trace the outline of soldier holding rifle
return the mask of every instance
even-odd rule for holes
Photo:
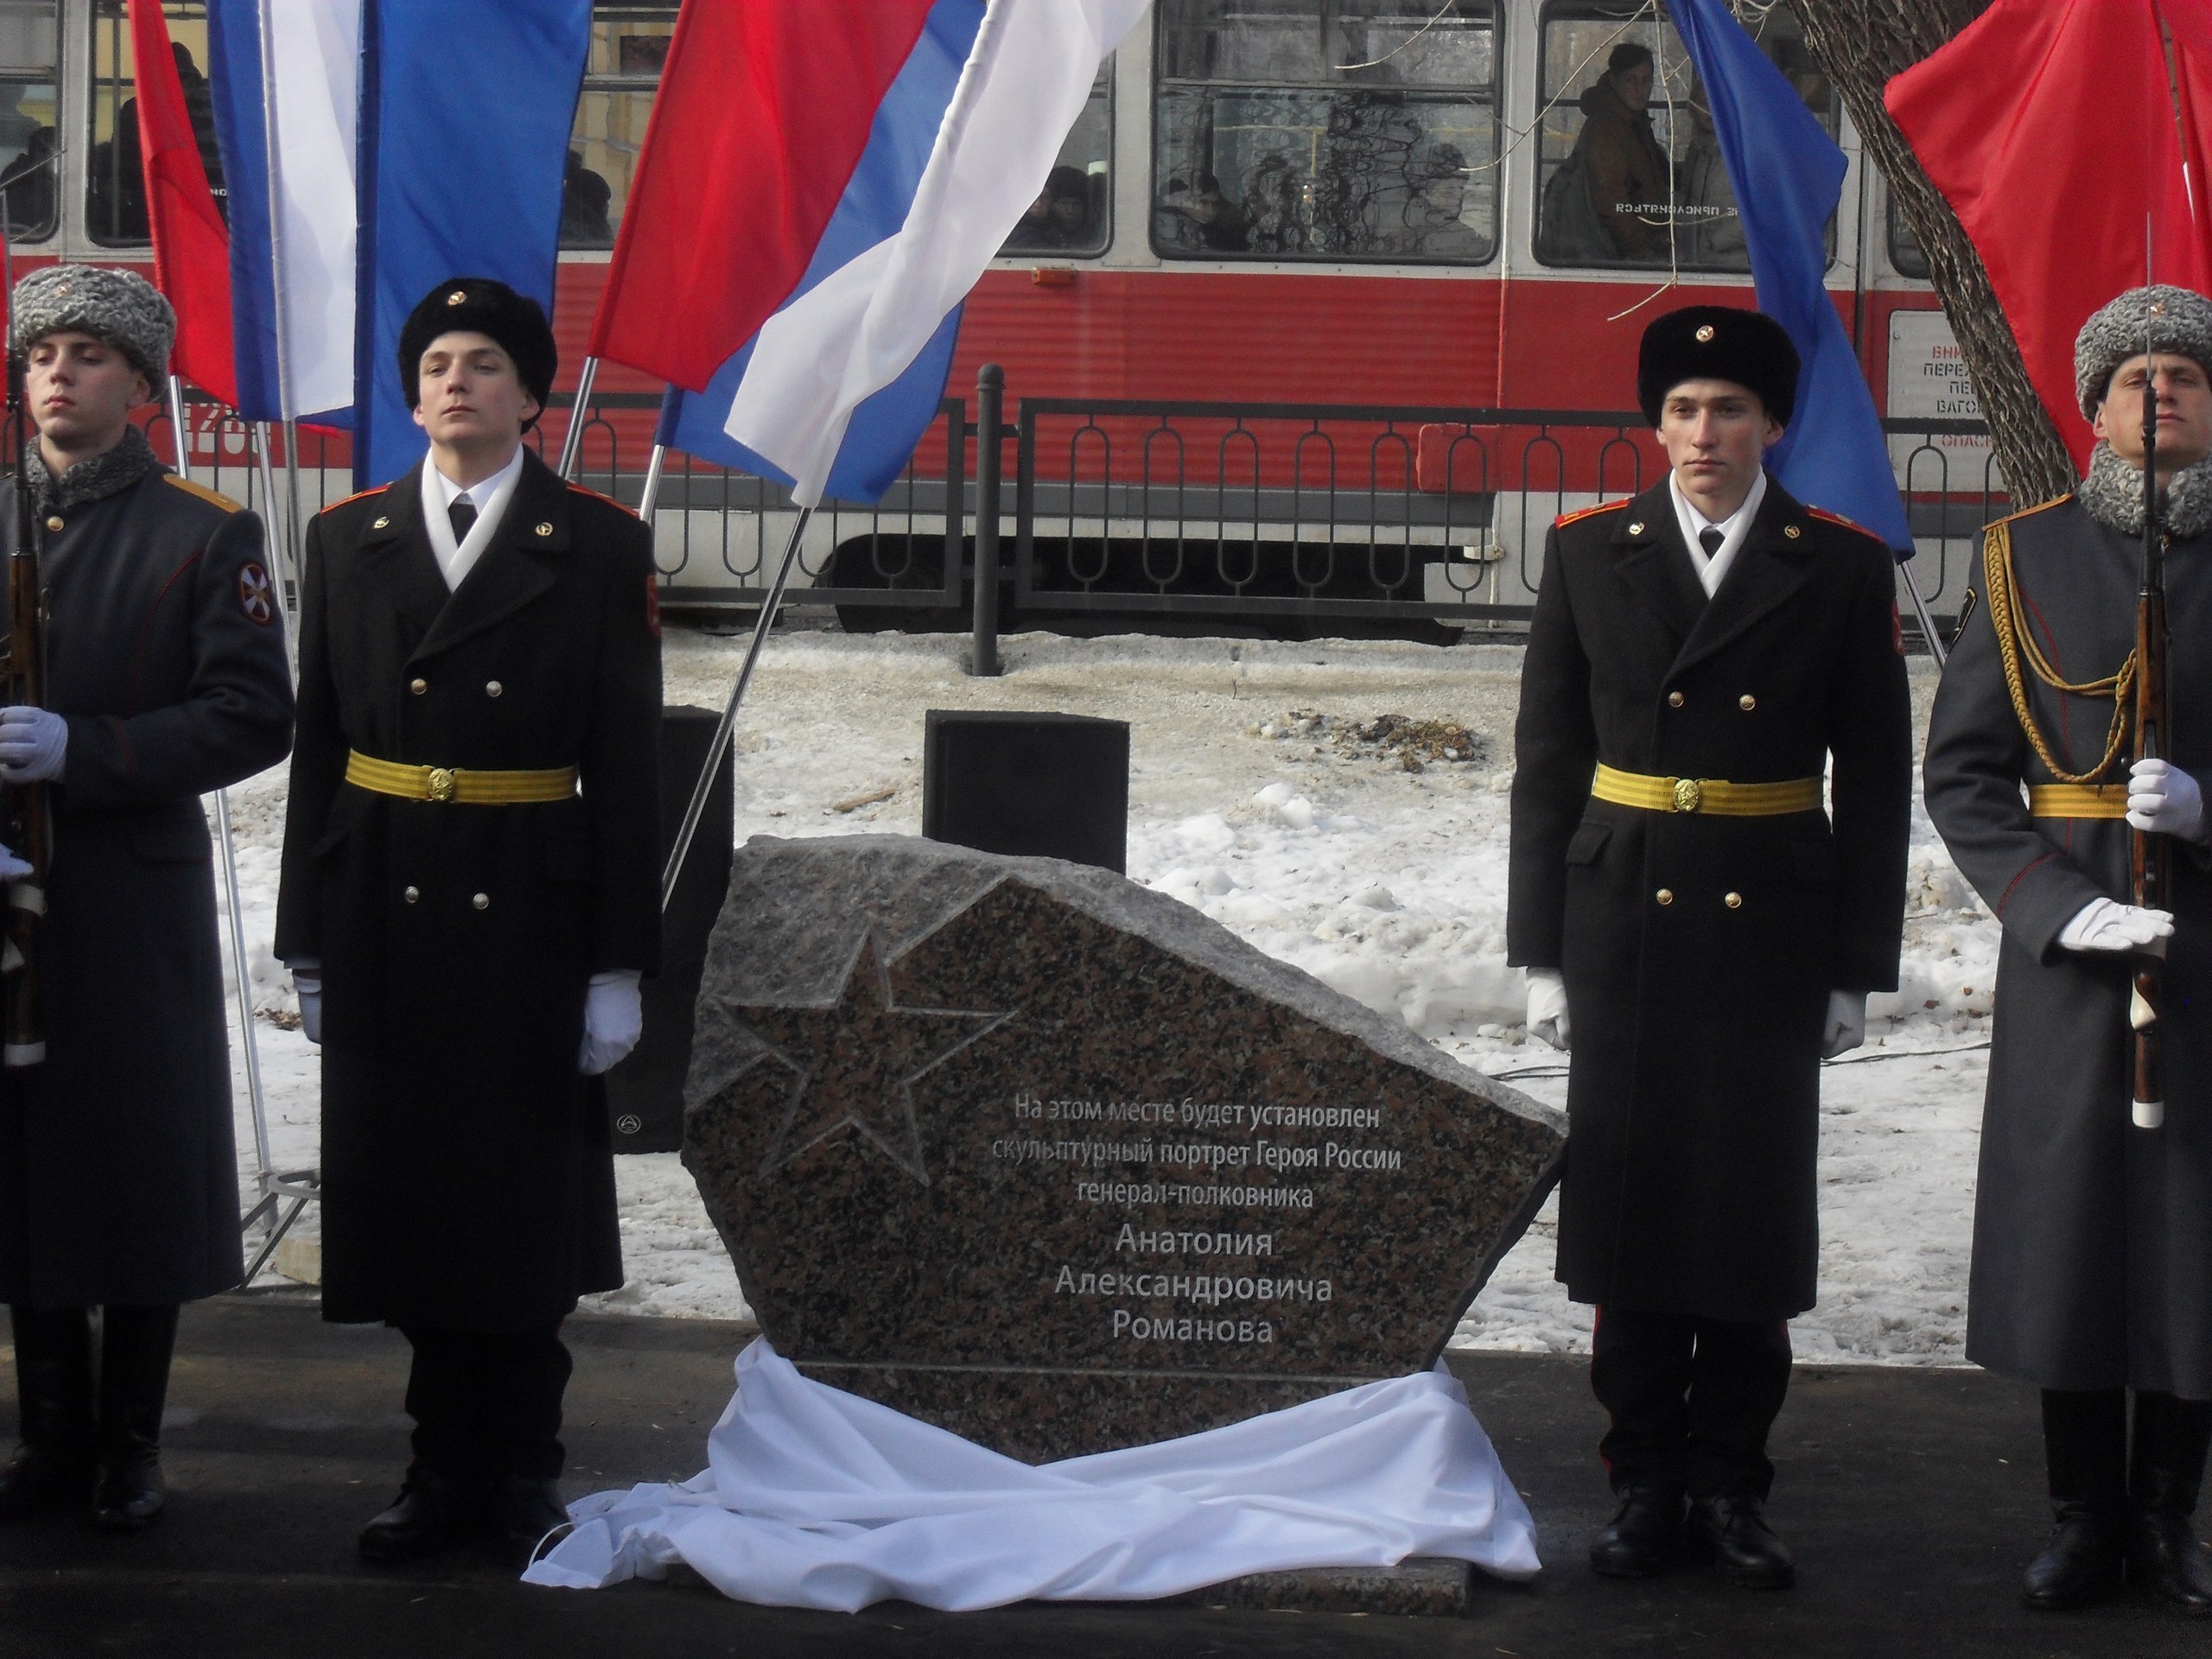
[[[1986,602],[1957,641],[1936,702],[1924,770],[1927,807],[1955,859],[2003,925],[1976,1210],[1967,1357],[2039,1386],[2055,1531],[2024,1581],[2030,1606],[2069,1607],[2112,1593],[2129,1576],[2193,1612],[2212,1613],[2212,1567],[2190,1526],[2212,1430],[2212,829],[2199,783],[2212,766],[2212,301],[2179,288],[2155,286],[2125,293],[2089,319],[2076,341],[2077,394],[2099,441],[2080,489],[1989,527],[1980,582]],[[2163,1064],[2164,1121],[2131,1109],[2135,978],[2158,968],[2155,1035]],[[2139,632],[2162,563],[2170,645],[2165,685],[2146,687]],[[2138,904],[2130,857],[2145,836],[2165,843],[2168,906]],[[2146,504],[2146,435],[2159,496]]]
[[[64,264],[28,275],[13,293],[9,346],[24,356],[28,410],[38,430],[0,494],[0,531],[44,618],[11,604],[10,684],[44,648],[43,696],[0,709],[0,809],[21,851],[30,820],[51,825],[45,912],[29,938],[10,929],[8,1068],[0,1071],[0,1299],[10,1304],[23,1444],[0,1473],[0,1520],[89,1503],[94,1521],[114,1530],[148,1525],[163,1503],[156,1449],[179,1305],[236,1286],[242,1272],[228,1060],[210,837],[199,797],[273,765],[288,748],[293,707],[279,612],[256,515],[164,468],[129,415],[162,384],[175,319],[152,286],[130,273]],[[97,1395],[91,1312],[101,1309]],[[0,873],[16,878],[27,867],[10,856]]]

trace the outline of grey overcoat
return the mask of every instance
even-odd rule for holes
[[[72,469],[38,504],[49,622],[48,706],[68,718],[65,769],[54,797],[53,857],[41,960],[47,1061],[0,1077],[0,1300],[40,1306],[184,1302],[235,1286],[241,1274],[238,1198],[211,841],[200,797],[275,764],[289,742],[292,702],[280,613],[256,515],[165,472],[134,429],[120,449]],[[0,485],[0,543],[13,551],[14,480]]]
[[[2212,1400],[2212,880],[2201,851],[2172,860],[2177,931],[2166,961],[2165,1127],[2153,1133],[2131,1127],[2127,1064],[2130,964],[2084,958],[2056,948],[2057,933],[2092,899],[2129,895],[2128,830],[2124,822],[2031,818],[2020,785],[2050,780],[2014,712],[1986,603],[1977,607],[1952,653],[1936,701],[1923,774],[1927,808],[1955,860],[2003,925],[1981,1146],[1970,1288],[1967,1355],[1974,1362],[2050,1389],[2088,1390],[2126,1385]],[[2081,684],[2114,673],[2133,647],[2140,542],[2101,525],[2069,497],[2005,521],[2021,612],[2057,677]],[[2171,646],[2171,759],[2212,786],[2212,535],[2173,542],[2165,564]],[[2106,747],[2113,701],[2058,693],[2022,664],[2021,677],[2046,741],[2065,770],[2080,774],[2095,765]],[[2124,754],[2107,776],[2125,781]]]

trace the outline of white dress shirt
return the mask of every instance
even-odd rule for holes
[[[447,478],[436,467],[434,451],[423,462],[423,499],[427,534],[449,592],[458,588],[495,537],[505,512],[517,487],[524,461],[524,450],[519,444],[508,463],[498,472],[465,489]],[[463,498],[475,506],[478,514],[467,537],[457,544],[453,535],[448,509]]]
[[[1707,519],[1685,496],[1677,480],[1669,473],[1669,489],[1681,533],[1696,573],[1709,598],[1716,594],[1755,520],[1767,488],[1767,477],[1762,467],[1743,503],[1732,516],[1718,523]],[[1724,539],[1717,550],[1708,557],[1700,544],[1700,533],[1709,527],[1721,531]]]

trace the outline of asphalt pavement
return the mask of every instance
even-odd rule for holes
[[[1801,1367],[1773,1446],[1780,1473],[1770,1515],[1798,1556],[1800,1585],[1785,1592],[1743,1592],[1702,1568],[1637,1585],[1598,1580],[1584,1565],[1584,1543],[1611,1509],[1593,1450],[1603,1424],[1578,1359],[1460,1354],[1452,1363],[1539,1522],[1547,1570],[1532,1586],[1482,1583],[1464,1619],[1225,1610],[1198,1605],[1040,1605],[953,1616],[892,1603],[852,1616],[743,1606],[698,1587],[634,1584],[592,1593],[528,1588],[490,1556],[459,1554],[411,1568],[372,1568],[353,1554],[354,1530],[392,1497],[405,1459],[404,1340],[381,1327],[326,1326],[304,1295],[227,1296],[186,1310],[165,1440],[171,1509],[150,1533],[112,1538],[66,1516],[0,1530],[0,1657],[118,1655],[197,1659],[533,1656],[531,1659],[1014,1656],[1407,1655],[1542,1659],[1617,1655],[1976,1656],[2202,1656],[2212,1649],[2212,1627],[2135,1599],[2073,1615],[2031,1615],[2017,1604],[2018,1572],[2047,1529],[2033,1392],[1974,1371]],[[568,1493],[696,1473],[748,1329],[729,1324],[604,1317],[572,1320],[568,1336],[577,1363],[569,1397]],[[0,1436],[15,1431],[12,1351],[0,1347]]]

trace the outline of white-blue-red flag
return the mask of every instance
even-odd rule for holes
[[[1146,0],[822,0],[818,7],[711,7],[692,0],[683,14],[593,338],[598,353],[664,377],[673,388],[661,431],[677,448],[783,480],[804,505],[829,495],[873,502],[893,483],[934,414],[951,356],[961,302],[1039,190],[1103,60],[1144,10]],[[747,97],[729,95],[735,65]]]

